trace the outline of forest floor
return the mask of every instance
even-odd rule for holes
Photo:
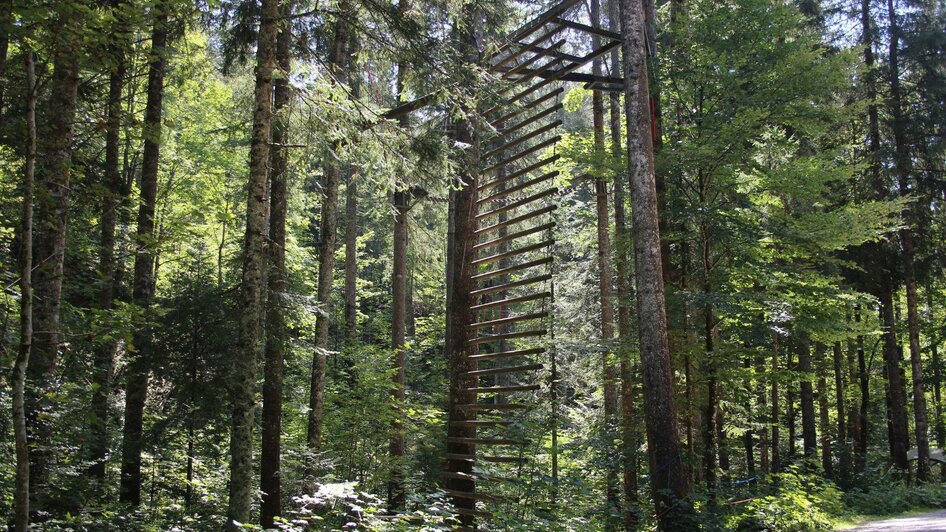
[[[856,520],[836,529],[851,532],[883,532],[906,531],[935,532],[946,532],[946,510],[939,509],[934,511],[926,510],[918,510],[905,515],[894,517],[884,517],[874,520],[866,517],[864,521]]]

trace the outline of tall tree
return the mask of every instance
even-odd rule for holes
[[[127,187],[122,177],[120,154],[121,149],[122,103],[127,66],[125,51],[128,31],[123,2],[115,0],[109,5],[115,21],[108,48],[109,62],[109,87],[105,121],[106,132],[105,145],[105,180],[102,192],[102,203],[100,219],[99,269],[100,283],[98,306],[105,311],[111,310],[114,304],[116,267],[115,257],[117,212],[119,205],[126,195]],[[92,411],[90,453],[91,465],[89,471],[95,482],[94,490],[100,490],[105,479],[108,454],[110,445],[108,424],[109,412],[109,399],[117,341],[109,339],[96,346],[93,361],[93,381],[95,385],[91,402]]]
[[[139,204],[135,242],[135,258],[133,288],[133,300],[144,312],[145,317],[149,320],[155,280],[155,204],[157,195],[162,129],[162,116],[168,33],[169,0],[163,0],[155,4],[154,11],[147,88],[147,98],[143,128],[144,144]],[[137,507],[141,501],[141,458],[143,443],[143,420],[148,387],[152,340],[152,328],[146,324],[134,337],[135,355],[127,370],[125,416],[123,429],[120,501]]]
[[[268,173],[270,162],[270,139],[273,110],[273,81],[276,64],[276,46],[279,0],[262,0],[257,48],[252,135],[250,153],[246,218],[246,231],[243,247],[242,280],[239,299],[240,305],[240,344],[232,369],[231,384],[231,411],[230,478],[227,527],[236,530],[249,520],[253,491],[253,431],[257,390],[256,386],[258,358],[264,343],[262,324],[264,313],[263,304],[264,286],[266,215],[267,199],[266,194]]]
[[[639,346],[641,354],[645,413],[650,461],[654,472],[651,483],[660,528],[666,531],[690,527],[691,508],[688,500],[689,484],[676,425],[676,416],[668,338],[661,255],[661,244],[657,206],[652,139],[648,133],[651,128],[651,118],[647,102],[649,93],[647,67],[644,55],[644,20],[641,3],[628,0],[621,0],[623,68],[626,123],[628,134],[628,174],[631,185],[632,217],[634,244]]]
[[[914,208],[908,207],[904,214],[904,227],[900,230],[901,258],[903,264],[907,309],[908,332],[913,389],[914,422],[917,447],[917,476],[921,482],[930,478],[929,443],[927,409],[920,344],[920,326],[917,305],[917,290],[913,226],[916,222]],[[905,118],[903,114],[903,97],[900,82],[900,51],[901,27],[893,0],[887,0],[887,6],[890,29],[888,64],[890,87],[890,102],[895,153],[895,166],[900,197],[908,198],[910,194],[911,156],[905,129]]]
[[[34,301],[33,316],[33,334],[30,359],[27,371],[28,384],[25,402],[28,430],[32,441],[30,477],[32,504],[31,511],[35,513],[44,509],[47,498],[48,467],[51,456],[52,427],[47,416],[54,406],[52,400],[61,335],[60,322],[67,220],[71,188],[70,184],[80,62],[82,55],[82,25],[86,8],[81,2],[61,2],[56,5],[53,20],[53,74],[49,83],[50,93],[40,107],[37,123],[36,184],[36,211],[33,254],[35,264],[33,282]]]
[[[799,374],[802,423],[803,453],[807,457],[813,456],[817,450],[817,441],[813,385],[812,381],[814,376],[812,371],[810,345],[807,338],[800,338],[797,342],[797,349],[798,359],[797,370]]]
[[[262,496],[260,517],[262,528],[273,528],[275,517],[281,516],[281,455],[282,409],[286,316],[286,307],[288,283],[286,267],[286,228],[288,201],[288,151],[291,91],[290,83],[292,27],[284,20],[279,27],[275,51],[278,74],[274,75],[274,114],[272,124],[272,148],[270,152],[270,207],[267,280],[267,290],[262,421],[261,466],[260,474]]]
[[[35,169],[37,133],[35,116],[36,102],[36,90],[34,53],[27,47],[24,51],[24,62],[26,78],[26,146],[24,163],[20,267],[20,343],[13,369],[12,388],[12,412],[15,437],[16,471],[14,494],[14,531],[27,532],[30,521],[30,467],[25,400],[26,377],[31,351],[33,332],[32,270],[34,173]]]
[[[309,456],[305,474],[307,485],[314,483],[317,457],[321,449],[324,406],[324,391],[332,298],[332,289],[334,274],[334,252],[337,227],[338,199],[341,170],[338,161],[330,153],[325,159],[322,189],[325,195],[322,203],[319,254],[319,267],[317,297],[321,308],[316,320],[315,341],[310,386],[309,412],[307,427],[307,443]],[[351,5],[347,0],[342,0],[339,5],[339,13],[335,24],[333,40],[329,54],[330,70],[336,84],[347,84],[348,54],[350,23],[348,11]],[[342,144],[336,143],[334,148],[339,148]]]

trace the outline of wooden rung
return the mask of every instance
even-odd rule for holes
[[[538,54],[540,54],[565,61],[574,62],[581,61],[581,57],[559,51],[552,48],[551,47],[547,48],[540,46],[535,46],[534,51]],[[500,67],[497,71],[503,71]]]
[[[504,177],[478,185],[478,192],[481,193],[486,190],[504,183],[507,183],[542,167],[555,162],[560,159],[560,155],[556,154],[547,158],[531,164]]]
[[[542,135],[562,125],[562,120],[556,120],[544,126],[503,144],[489,151],[482,155],[482,159],[487,159],[527,141]]]
[[[472,276],[471,279],[477,282],[483,281],[494,277],[534,267],[552,263],[554,258],[550,256],[539,259],[495,270]]]
[[[522,410],[530,408],[530,405],[519,404],[515,403],[501,403],[493,404],[478,403],[474,404],[465,404],[455,405],[456,408],[464,410],[478,411],[499,410]]]
[[[560,22],[555,22],[555,26],[549,31],[541,35],[530,43],[526,44],[517,42],[518,48],[489,68],[489,70],[495,72],[525,53],[538,49],[540,44],[548,40],[562,31],[563,26]]]
[[[471,324],[470,327],[475,329],[500,325],[536,319],[541,319],[549,316],[549,312],[543,311],[544,312],[539,312],[503,318],[477,323]]]
[[[524,206],[528,204],[555,194],[559,191],[557,187],[553,187],[551,188],[512,202],[489,211],[477,214],[475,219],[478,221],[488,217],[495,216],[501,213],[506,212]]]
[[[531,294],[500,300],[487,302],[476,305],[470,307],[470,310],[477,311],[498,306],[505,306],[551,297],[551,292],[547,291],[542,293]]]
[[[454,508],[453,510],[456,514],[463,515],[485,519],[489,519],[492,518],[493,514],[489,512],[462,508]]]
[[[442,472],[440,476],[446,478],[464,480],[476,482],[479,481],[486,481],[511,482],[517,480],[513,478],[490,475],[476,475],[468,473],[456,472]]]
[[[550,54],[542,51],[538,51],[528,59],[501,74],[501,79],[509,79],[509,77],[523,71],[536,62],[546,57],[550,57]],[[557,51],[566,43],[566,39],[560,39],[547,48],[550,50]]]
[[[544,141],[529,147],[522,151],[516,154],[506,158],[490,166],[483,170],[483,173],[490,173],[509,164],[543,149],[554,145],[561,139],[561,135],[556,135]]]
[[[540,354],[544,353],[547,350],[544,348],[530,348],[526,349],[522,349],[472,355],[468,357],[470,360],[479,361],[492,360],[502,358]]]
[[[597,28],[576,22],[564,19],[559,17],[552,20],[558,24],[573,29],[581,31],[586,33],[620,41],[623,37],[619,34],[602,28]]]
[[[528,85],[525,94],[522,91],[512,98],[506,99],[488,109],[483,115],[490,116],[503,108],[504,106],[513,104],[527,95],[532,93],[548,84],[545,80],[568,67],[562,64],[566,60],[562,57],[554,57],[555,53],[553,53],[553,59],[538,68],[529,70],[520,78],[515,80],[517,85],[523,85],[532,79],[538,77],[543,79],[534,85]],[[500,91],[500,94],[505,93],[508,89]]]
[[[561,16],[580,2],[580,0],[565,0],[533,18],[532,21],[502,39],[503,44],[499,48],[490,58],[491,60],[511,47],[517,42],[534,33],[550,21],[557,17]]]
[[[537,329],[539,330],[518,331],[516,332],[491,335],[475,338],[468,341],[468,345],[479,345],[477,344],[506,340],[539,336],[544,336],[548,331],[544,329]]]
[[[513,421],[503,420],[455,420],[448,423],[453,426],[474,427],[483,427],[506,426],[511,425]]]
[[[498,118],[490,122],[490,126],[497,129],[501,124],[518,115],[541,104],[550,99],[565,92],[563,88],[559,87],[525,104],[521,105],[517,108]]]
[[[550,72],[546,69],[542,68],[536,70],[528,75],[527,77],[538,75],[544,78],[543,81],[530,86],[515,96],[511,97],[507,103],[514,103],[520,99],[556,81],[586,64],[620,46],[620,41],[613,41],[601,47],[580,58],[576,58],[569,64],[559,69]]]
[[[528,365],[513,366],[509,366],[472,371],[466,372],[466,376],[479,377],[491,376],[495,375],[522,372],[539,370],[544,368],[543,364],[526,364]]]
[[[521,230],[489,241],[474,245],[473,250],[477,252],[487,248],[491,247],[527,236],[549,230],[555,227],[555,222],[548,222],[548,223]]]
[[[508,386],[478,387],[465,389],[462,391],[467,392],[481,394],[490,394],[495,393],[499,394],[504,393],[512,393],[524,391],[532,391],[540,389],[541,385],[510,385]]]
[[[494,286],[484,288],[471,292],[471,296],[476,297],[480,297],[491,293],[504,291],[519,287],[551,280],[552,276],[551,274],[545,274],[543,275],[519,280]]]
[[[478,230],[473,233],[477,236],[480,236],[485,233],[497,230],[501,228],[516,224],[535,217],[553,212],[557,209],[557,205],[553,204],[534,211],[529,212],[497,223]]]
[[[494,138],[507,138],[510,134],[515,132],[522,128],[546,117],[564,108],[562,103],[557,103],[530,117],[525,119],[514,125],[500,130],[498,135]],[[490,139],[491,141],[495,139]]]
[[[523,463],[527,461],[527,459],[523,457],[499,456],[480,456],[479,459],[486,462],[497,463]]]
[[[484,198],[477,200],[477,204],[480,205],[500,199],[540,183],[547,181],[556,177],[561,173],[557,170],[555,170],[505,189],[497,192]]]
[[[548,247],[554,244],[554,239],[550,239],[510,251],[493,255],[472,261],[472,265],[477,266],[487,264],[518,255],[534,251]]]
[[[445,453],[445,459],[449,461],[458,461],[473,462],[477,459],[476,455],[471,454],[453,453]]]
[[[470,445],[528,445],[527,441],[502,438],[475,438],[453,437],[447,437],[447,443]]]
[[[477,493],[454,490],[443,490],[447,495],[452,497],[463,498],[481,501],[493,502],[505,500],[504,498],[482,493]]]

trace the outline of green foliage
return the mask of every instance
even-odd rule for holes
[[[742,531],[782,531],[786,532],[821,531],[833,529],[833,518],[843,513],[842,493],[835,485],[816,474],[804,473],[793,467],[783,473],[767,476],[761,489],[765,494],[754,498],[727,518],[727,528]]]

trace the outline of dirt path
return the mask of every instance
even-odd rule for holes
[[[883,532],[904,531],[935,532],[946,532],[946,510],[939,510],[937,511],[905,517],[894,518],[873,522],[855,529],[851,529],[847,532]]]

